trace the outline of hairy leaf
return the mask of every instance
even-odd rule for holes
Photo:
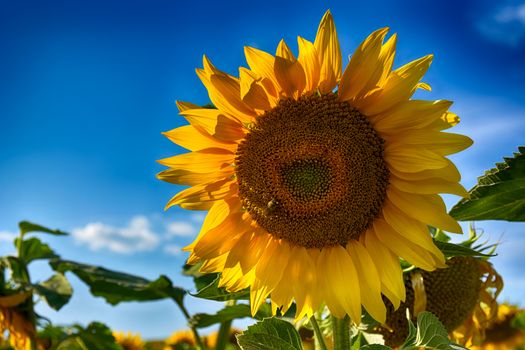
[[[283,320],[275,318],[267,318],[251,326],[241,334],[237,336],[239,346],[244,350],[268,350],[272,349],[293,350],[302,349],[302,343],[298,332],[292,324]]]
[[[504,163],[496,163],[496,168],[486,171],[484,175],[478,178],[478,184],[468,192],[471,194],[469,199],[463,199],[451,209],[450,215],[457,219],[462,221],[471,220],[495,220],[518,221],[525,221],[525,147],[519,147],[519,152],[514,154],[514,158],[504,158]]]
[[[191,295],[196,297],[210,300],[221,301],[234,300],[238,300],[242,299],[247,300],[249,299],[249,290],[247,289],[236,292],[229,292],[224,289],[219,287],[220,276],[217,275],[213,281],[206,286],[202,288],[196,293]],[[200,281],[196,281],[196,286],[202,285],[202,280]]]

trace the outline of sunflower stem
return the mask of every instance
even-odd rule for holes
[[[315,315],[310,318],[310,322],[312,326],[315,336],[315,349],[318,350],[327,350],[327,348],[326,343],[325,343],[323,334],[316,319]]]
[[[174,299],[175,303],[178,305],[185,317],[188,322],[188,326],[189,326],[194,336],[197,347],[198,350],[203,350],[207,349],[204,345],[204,344],[195,326],[190,322],[191,318],[191,317],[188,311],[183,303],[178,301]]]
[[[229,343],[230,337],[230,332],[232,323],[232,319],[231,321],[221,322],[217,337],[216,345],[215,350],[225,350],[228,343]],[[225,302],[226,306],[232,306],[236,304],[235,300]]]
[[[344,318],[340,319],[332,315],[331,320],[333,334],[333,338],[334,350],[349,350],[351,346],[350,327],[350,319],[346,314]]]

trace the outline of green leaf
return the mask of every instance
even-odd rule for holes
[[[56,348],[56,350],[89,350],[89,349],[85,344],[80,337],[74,336],[75,337],[70,337],[66,339],[59,343],[59,344]]]
[[[11,273],[11,279],[19,283],[25,283],[29,280],[29,276],[28,276],[26,271],[25,266],[17,257],[11,256],[0,257],[0,261],[2,265],[10,269]]]
[[[381,344],[367,344],[360,348],[362,350],[390,350],[393,349],[389,347]]]
[[[504,158],[505,162],[496,164],[496,168],[486,171],[484,175],[478,178],[478,184],[469,191],[470,195],[470,199],[463,199],[451,209],[450,215],[457,219],[462,221],[471,220],[495,220],[518,221],[525,221],[525,147],[518,147],[520,153],[515,153],[513,158]]]
[[[83,342],[89,350],[124,350],[121,346],[117,344],[111,330],[105,325],[101,323],[97,322],[92,322],[85,328],[77,326],[78,332],[78,336]]]
[[[59,256],[46,244],[42,242],[36,237],[32,237],[28,239],[24,239],[20,242],[19,238],[15,239],[15,245],[17,246],[20,244],[22,245],[19,249],[19,259],[23,261],[27,264],[34,260],[58,258]]]
[[[368,343],[364,337],[362,332],[359,331],[352,339],[351,342],[351,346],[350,350],[357,350],[361,348],[363,346],[368,344]]]
[[[251,317],[250,306],[245,304],[239,304],[237,305],[233,305],[227,306],[221,310],[214,314],[199,313],[194,315],[189,322],[194,326],[198,328],[204,328],[216,324],[229,321],[240,318]],[[260,319],[271,316],[271,308],[269,304],[263,304],[255,316],[256,319]]]
[[[441,250],[446,257],[462,256],[483,257],[489,257],[496,256],[493,254],[487,254],[483,253],[462,245],[434,240],[434,244]]]
[[[69,282],[65,276],[61,273],[57,273],[51,277],[47,280],[36,285],[34,287],[37,293],[44,298],[44,299],[50,307],[57,311],[69,302],[73,291],[71,286]]]
[[[102,297],[110,304],[115,305],[121,302],[132,301],[147,301],[171,298],[179,304],[181,304],[186,291],[178,287],[173,286],[171,280],[167,277],[163,275],[152,281],[136,276],[125,273],[110,270],[100,267],[77,263],[72,261],[60,260],[50,260],[50,265],[55,271],[63,273],[67,271],[71,271],[85,283],[90,287],[90,290],[93,295]]]
[[[219,288],[219,283],[220,277],[218,274],[213,281],[205,287],[201,289],[196,293],[191,295],[195,297],[211,300],[219,301],[238,300],[242,299],[248,301],[250,293],[248,289],[246,289],[236,292],[231,293],[227,291],[223,288]],[[196,282],[196,286],[197,284],[200,282]]]
[[[68,235],[68,233],[58,230],[53,230],[40,225],[36,224],[26,221],[21,221],[23,222],[19,222],[19,228],[22,235],[25,235],[26,233],[33,232],[39,232],[46,233],[54,235]]]
[[[400,350],[410,350],[423,348],[427,349],[448,350],[453,350],[466,349],[452,342],[448,337],[447,331],[443,325],[435,315],[429,312],[423,312],[418,315],[417,322],[417,330],[409,319],[409,335],[406,341],[400,348]]]
[[[302,349],[302,343],[298,332],[292,324],[283,320],[275,318],[267,318],[251,326],[241,334],[237,336],[239,346],[244,350],[272,350],[276,349],[285,350],[293,350]]]
[[[525,331],[525,311],[521,311],[523,312],[519,312],[511,321],[511,325],[512,327],[520,330]]]

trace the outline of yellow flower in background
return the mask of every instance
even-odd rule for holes
[[[496,317],[490,320],[487,329],[484,331],[486,336],[483,342],[478,346],[470,346],[469,348],[473,350],[515,350],[522,349],[525,345],[525,330],[513,327],[513,319],[519,314],[525,312],[525,310],[521,309],[514,305],[506,304],[501,304],[498,309]]]
[[[141,338],[140,334],[134,334],[130,332],[125,333],[123,332],[113,332],[113,336],[115,337],[116,343],[120,345],[125,350],[143,350],[145,346],[145,342]]]
[[[400,346],[405,340],[408,335],[407,309],[414,323],[419,313],[425,311],[431,312],[438,317],[454,341],[470,348],[473,342],[481,342],[485,336],[485,331],[496,314],[498,307],[496,299],[503,287],[503,282],[500,276],[487,261],[470,257],[454,257],[447,261],[448,268],[429,272],[417,270],[405,274],[405,281],[407,292],[406,301],[396,310],[389,302],[386,323],[378,327],[376,331],[382,334],[387,345],[394,348]]]
[[[4,332],[9,332],[9,342],[11,346],[18,350],[27,350],[31,349],[31,344],[30,340],[32,337],[36,340],[36,330],[34,324],[27,320],[22,311],[18,310],[17,307],[26,301],[32,294],[24,292],[7,296],[0,296],[0,335],[4,334]]]
[[[388,28],[376,30],[358,47],[345,69],[332,16],[328,11],[321,21],[314,43],[298,37],[299,56],[295,56],[283,40],[273,55],[248,46],[244,49],[249,68],[239,67],[239,78],[218,70],[206,56],[197,72],[216,108],[205,109],[191,103],[177,102],[180,111],[190,124],[165,133],[168,138],[191,152],[158,161],[170,168],[157,175],[162,180],[191,187],[175,195],[168,204],[194,210],[209,210],[198,237],[186,250],[191,252],[188,263],[203,262],[201,272],[221,272],[220,285],[233,292],[250,286],[252,313],[270,296],[274,311],[280,307],[285,312],[294,300],[297,305],[297,317],[310,316],[325,302],[333,315],[340,318],[347,314],[355,321],[360,320],[361,304],[379,322],[387,317],[382,293],[397,307],[406,298],[399,257],[427,271],[446,266],[444,256],[432,241],[427,225],[460,234],[462,228],[448,214],[439,192],[467,196],[456,167],[445,157],[471,146],[469,137],[442,132],[456,123],[458,118],[448,110],[452,102],[443,100],[431,101],[410,99],[418,88],[429,89],[421,80],[432,60],[431,54],[392,71],[396,41],[395,34],[385,41]]]
[[[193,333],[189,330],[180,330],[172,333],[165,341],[166,347],[165,345],[164,350],[171,350],[173,349],[175,345],[180,345],[184,344],[190,346],[195,346],[196,344],[195,338]]]

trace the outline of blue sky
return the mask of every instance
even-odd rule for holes
[[[204,213],[175,210],[163,212],[164,203],[180,188],[156,180],[155,174],[163,168],[154,161],[183,151],[159,134],[184,123],[173,104],[176,99],[204,104],[209,100],[194,71],[205,53],[222,69],[236,75],[238,66],[245,65],[242,46],[249,45],[273,52],[282,37],[295,49],[297,34],[313,40],[320,19],[328,6],[326,2],[277,1],[255,2],[113,1],[0,1],[0,253],[12,251],[8,242],[21,219],[72,232],[69,238],[44,237],[65,258],[104,266],[152,278],[165,273],[178,285],[190,288],[192,282],[179,274],[185,256],[179,249],[190,242],[198,230]],[[335,1],[329,5],[335,19],[345,57],[373,30],[387,25],[398,34],[397,66],[429,53],[435,53],[434,63],[424,80],[433,86],[433,91],[421,93],[419,98],[455,100],[452,110],[461,116],[463,123],[453,131],[467,134],[475,140],[474,146],[453,158],[462,172],[464,185],[470,188],[481,173],[525,143],[525,3],[521,1],[383,1]],[[40,311],[54,321],[64,323],[102,320],[116,329],[139,331],[146,337],[166,337],[172,330],[184,327],[183,315],[169,302],[133,303],[110,307],[103,300],[91,297],[85,287],[71,276],[76,291],[72,300],[59,314],[40,305]],[[486,236],[502,242],[495,265],[508,281],[503,298],[525,305],[524,224],[480,221],[477,226],[484,229]],[[191,312],[208,310],[216,305],[188,299]],[[49,272],[45,264],[37,263],[33,272],[35,279],[44,278]],[[447,196],[447,203],[453,204],[457,199]]]

